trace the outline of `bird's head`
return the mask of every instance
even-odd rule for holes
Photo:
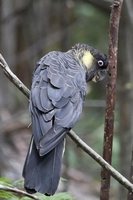
[[[73,48],[75,54],[80,64],[86,71],[86,81],[88,82],[92,80],[92,81],[97,82],[101,80],[105,77],[107,72],[108,60],[106,55],[100,52],[96,49],[86,44],[76,44]]]

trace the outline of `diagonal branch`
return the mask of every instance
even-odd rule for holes
[[[104,168],[109,171],[112,176],[120,183],[131,192],[133,192],[133,184],[131,183],[123,176],[109,164],[98,154],[91,148],[78,136],[77,135],[72,129],[68,134],[75,143],[85,152],[89,155],[98,163]],[[8,65],[1,54],[0,55],[0,65],[4,71],[4,72],[7,76],[22,93],[28,98],[29,98],[30,92],[28,88],[16,77],[10,69]]]
[[[15,188],[7,186],[0,184],[0,191],[3,190],[1,191],[6,191],[15,193],[20,196],[21,195],[22,196],[26,196],[30,198],[35,200],[39,200],[40,199],[35,196],[28,193],[17,188]]]

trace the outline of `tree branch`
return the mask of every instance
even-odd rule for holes
[[[39,198],[37,198],[37,197],[26,192],[18,189],[16,188],[11,187],[0,184],[0,191],[3,190],[1,191],[6,191],[15,193],[20,196],[21,195],[22,196],[26,196],[35,200],[39,200]]]
[[[112,175],[112,177],[113,177],[126,188],[130,191],[133,192],[133,184],[130,182],[116,170],[109,164],[97,153],[90,147],[78,136],[77,135],[72,129],[68,134],[75,143],[85,152],[89,155],[98,163]]]
[[[80,138],[72,129],[68,134],[75,143],[85,152],[89,155],[98,163],[107,170],[108,170],[113,177],[126,188],[131,192],[133,192],[133,184],[132,184],[123,176],[116,170],[110,165],[98,154],[83,141]],[[4,72],[7,76],[14,84],[25,96],[29,98],[30,92],[28,88],[16,77],[10,69],[6,62],[1,54],[0,55],[0,65],[4,71]],[[19,86],[20,84],[21,86],[21,87]]]
[[[114,116],[115,106],[116,92],[116,88],[117,68],[117,62],[118,42],[118,36],[120,19],[122,4],[123,4],[123,0],[114,0],[111,11],[110,19],[109,36],[109,64],[108,69],[109,75],[106,88],[106,107],[105,118],[104,137],[103,154],[103,158],[111,165],[112,157],[113,135],[114,129]],[[104,168],[101,173],[101,186],[100,199],[103,200],[107,200],[109,199],[110,181],[110,172],[108,171]]]

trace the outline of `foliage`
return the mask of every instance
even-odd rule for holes
[[[67,193],[63,192],[62,193],[54,194],[56,195],[49,197],[44,196],[46,197],[43,196],[45,195],[37,195],[41,198],[39,199],[48,200],[73,200],[73,198]]]
[[[13,193],[5,191],[0,190],[0,199],[5,200],[10,200],[8,199],[13,200],[17,200],[18,199]],[[6,186],[12,187],[11,182],[11,180],[7,178],[3,177],[1,177],[0,180],[0,184]]]
[[[39,199],[44,200],[73,200],[72,196],[69,194],[65,192],[61,192],[63,193],[58,193],[50,197],[48,197],[44,195],[37,193],[36,195]],[[18,199],[25,200],[29,200],[32,198],[24,197],[20,196],[22,195],[12,193],[7,191],[0,190],[0,199],[3,200],[20,200]],[[1,178],[0,179],[0,184],[6,186],[12,187],[16,187],[22,190],[23,182],[22,178],[21,180],[16,180],[18,181],[12,182],[11,180],[4,177],[3,177]]]

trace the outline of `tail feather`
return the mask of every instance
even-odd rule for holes
[[[64,143],[64,139],[52,150],[47,154],[43,156],[39,156],[39,153],[37,149],[36,148],[33,138],[32,138],[30,146],[25,163],[23,171],[23,176],[25,180],[25,190],[26,188],[27,192],[32,193],[39,192],[48,195],[53,195],[57,189],[60,177],[61,169],[62,158]]]

